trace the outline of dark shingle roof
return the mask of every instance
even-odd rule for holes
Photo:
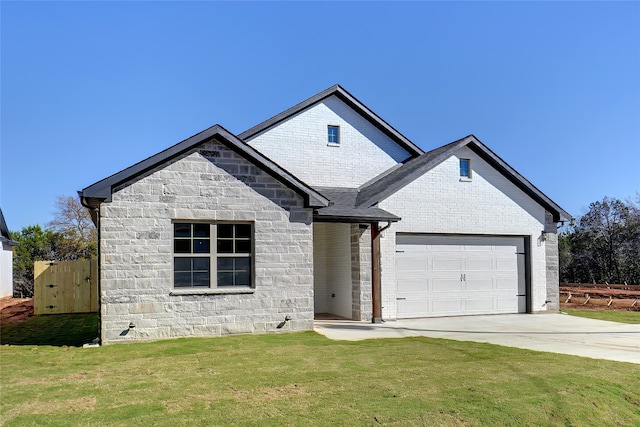
[[[95,207],[103,201],[111,201],[112,189],[184,153],[210,139],[214,139],[253,163],[299,194],[303,196],[308,207],[320,207],[327,206],[329,202],[326,198],[253,148],[248,145],[219,125],[215,125],[163,151],[87,187],[79,192],[83,204],[88,207]]]
[[[359,189],[353,188],[316,187],[318,191],[328,198],[330,202],[329,206],[317,209],[314,215],[314,219],[318,221],[361,222],[384,221],[390,221],[395,222],[401,220],[399,217],[377,207],[356,207],[355,204]]]
[[[417,156],[422,154],[423,150],[416,145],[394,128],[338,84],[329,88],[288,109],[277,115],[253,127],[238,135],[243,140],[249,140],[255,136],[276,125],[331,96],[335,96],[347,104],[364,118],[408,152],[413,156]]]
[[[408,184],[450,156],[452,152],[461,147],[463,140],[459,140],[428,152],[416,158],[411,159],[399,166],[393,168],[361,187],[356,202],[357,206],[370,206],[383,200]]]
[[[0,241],[11,246],[16,246],[19,244],[18,243],[12,240],[10,234],[10,233],[1,208],[0,209]]]
[[[394,167],[388,172],[362,186],[359,190],[355,206],[362,207],[372,206],[383,200],[433,168],[451,156],[459,149],[466,146],[487,162],[521,190],[554,215],[554,222],[570,221],[573,217],[550,199],[473,135],[470,135],[461,139],[427,152],[416,158],[409,160],[399,167]]]

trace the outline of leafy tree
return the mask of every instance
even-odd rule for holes
[[[626,223],[627,233],[625,241],[623,245],[623,274],[627,279],[628,283],[640,284],[640,192],[636,192],[635,200],[630,199],[626,202],[629,209],[629,216]]]
[[[34,277],[33,270],[35,261],[49,260],[56,261],[72,260],[88,258],[97,254],[97,233],[88,212],[75,197],[57,197],[54,220],[49,223],[49,229],[43,229],[39,224],[23,228],[20,232],[11,232],[12,239],[19,243],[14,253],[13,273],[14,277],[14,293],[26,297],[33,297]]]
[[[572,279],[575,275],[573,271],[573,261],[571,241],[571,233],[568,231],[563,231],[558,234],[559,263],[560,272],[559,273],[561,282],[573,282],[576,281]]]
[[[601,201],[591,203],[587,212],[559,236],[560,266],[561,280],[575,282],[640,284],[640,205],[636,202],[630,201],[626,203],[620,200],[606,197]]]
[[[20,232],[11,232],[11,238],[20,244],[14,248],[13,265],[14,294],[20,295],[24,297],[29,297],[33,296],[33,289],[34,275],[33,266],[35,261],[51,259],[53,255],[51,242],[52,238],[50,231],[42,229],[39,225],[34,225],[23,228]]]

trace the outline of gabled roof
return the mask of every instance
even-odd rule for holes
[[[366,223],[376,221],[385,221],[398,222],[401,218],[378,207],[356,207],[355,204],[358,193],[358,188],[315,187],[330,200],[329,206],[317,209],[314,213],[314,220],[324,222]]]
[[[0,242],[7,244],[10,246],[18,246],[18,243],[11,239],[10,233],[1,208],[0,209]]]
[[[413,156],[419,156],[425,152],[399,132],[338,84],[329,88],[288,109],[277,115],[253,127],[238,135],[243,140],[249,140],[255,136],[312,106],[319,103],[328,97],[335,96],[344,102],[374,126],[390,138]]]
[[[555,222],[570,221],[573,217],[544,194],[473,135],[470,135],[461,139],[427,152],[416,158],[409,160],[399,167],[394,167],[388,172],[362,186],[359,190],[356,202],[356,206],[364,207],[371,206],[383,200],[424,174],[451,156],[462,147],[468,147],[498,171],[517,187],[542,206],[553,215]]]
[[[219,125],[215,125],[163,151],[93,184],[78,192],[82,202],[87,207],[96,207],[102,202],[111,200],[112,192],[114,188],[135,178],[180,155],[209,140],[214,139],[248,160],[303,197],[307,207],[319,207],[328,206],[329,200],[253,148],[246,144],[228,131]]]

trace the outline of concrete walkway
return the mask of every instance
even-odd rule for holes
[[[488,343],[520,348],[640,364],[640,325],[628,324],[596,320],[561,314],[510,314],[506,315],[491,315],[431,318],[390,321],[380,324],[343,320],[316,320],[314,329],[319,333],[335,340],[358,340],[380,338],[399,338],[413,336],[419,336]]]

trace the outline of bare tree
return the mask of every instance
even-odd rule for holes
[[[56,201],[54,215],[54,219],[48,223],[49,229],[57,233],[62,237],[62,241],[58,243],[59,258],[66,259],[88,258],[96,253],[97,243],[97,231],[92,221],[88,211],[80,202],[77,197],[69,196],[57,196]]]

